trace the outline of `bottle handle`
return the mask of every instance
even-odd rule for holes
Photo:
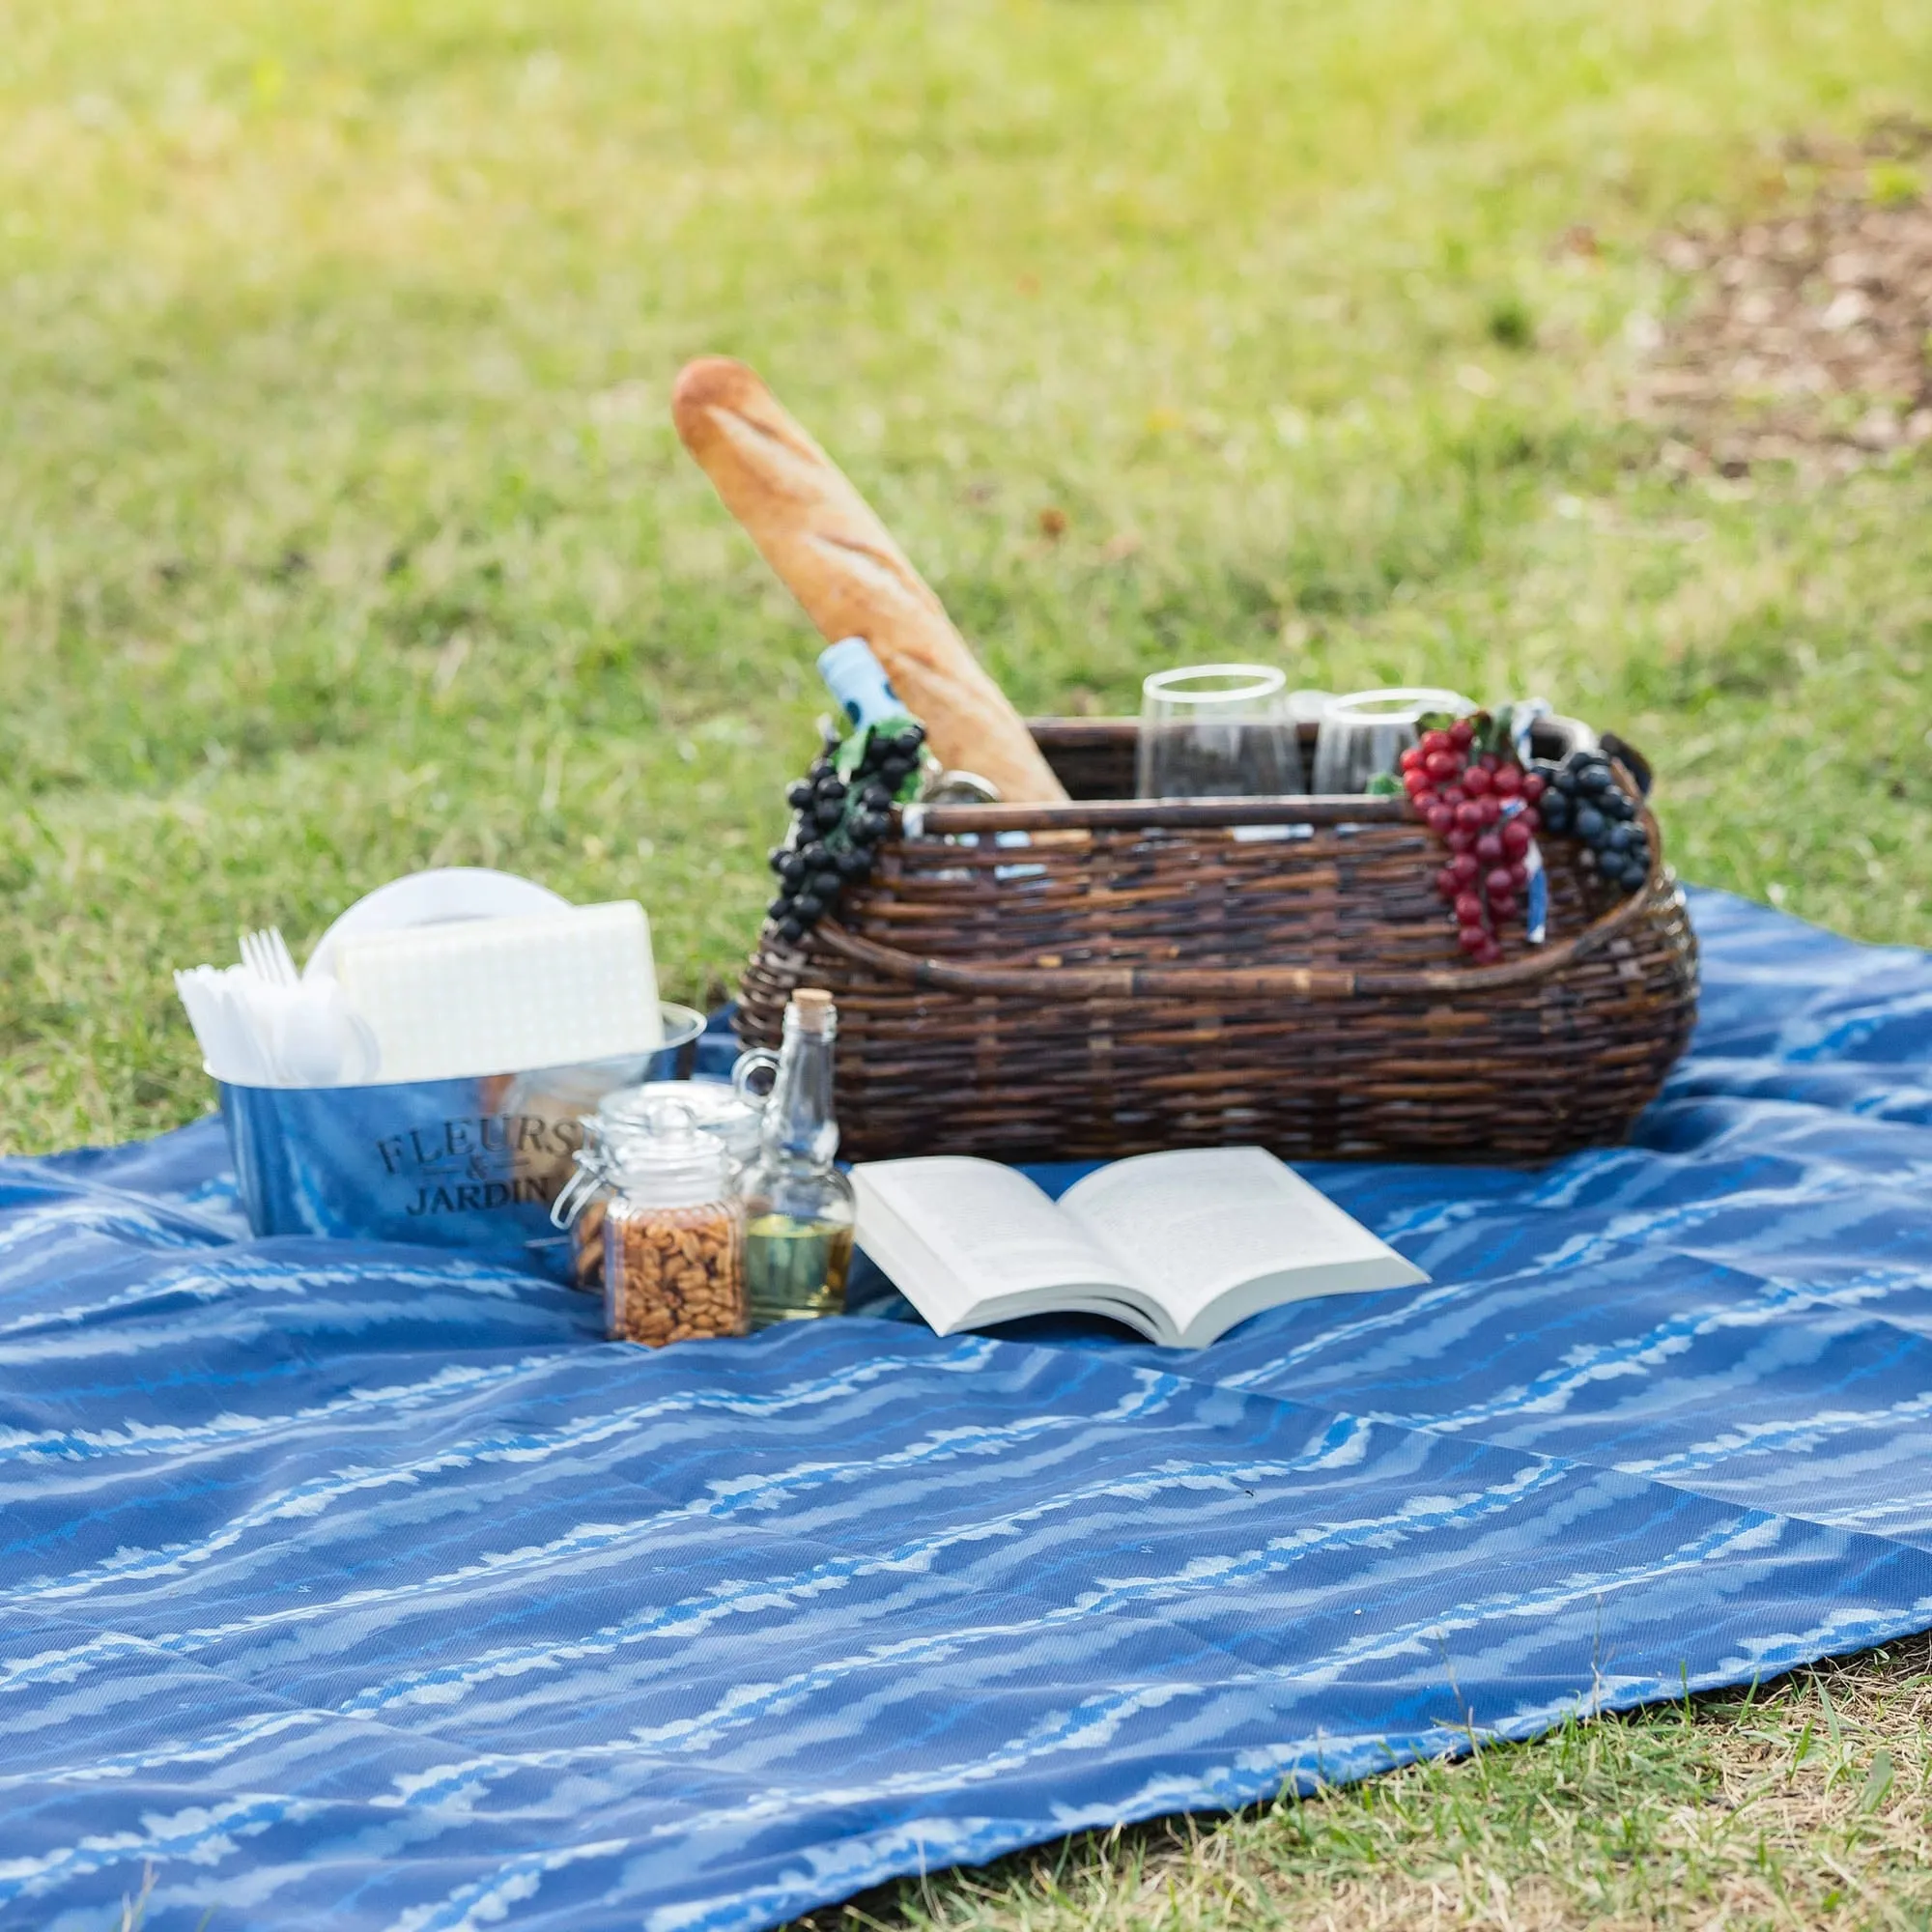
[[[757,1074],[769,1069],[775,1078],[780,1065],[780,1055],[768,1049],[750,1049],[740,1055],[732,1067],[731,1084],[735,1095],[753,1111],[762,1111],[772,1091],[769,1085],[761,1092],[753,1092],[750,1082]]]

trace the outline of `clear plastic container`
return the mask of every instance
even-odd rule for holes
[[[1401,753],[1418,741],[1421,718],[1435,711],[1462,718],[1474,708],[1467,700],[1450,691],[1423,688],[1393,688],[1361,692],[1330,699],[1321,711],[1312,786],[1317,795],[1350,795],[1362,793],[1376,775],[1396,773]]]
[[[681,1100],[656,1101],[637,1131],[613,1147],[612,1186],[602,1223],[607,1329],[609,1337],[657,1347],[681,1340],[745,1334],[750,1324],[746,1287],[744,1208],[732,1185],[728,1153],[720,1138],[701,1129]]]
[[[1147,799],[1186,799],[1221,796],[1276,796],[1296,793],[1303,788],[1298,736],[1284,700],[1286,673],[1277,668],[1236,663],[1178,668],[1150,675],[1144,683],[1136,766],[1136,794]]]

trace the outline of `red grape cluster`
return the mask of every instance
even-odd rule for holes
[[[1511,752],[1481,749],[1486,720],[1477,717],[1429,730],[1401,758],[1402,785],[1414,807],[1450,853],[1435,876],[1436,890],[1456,912],[1461,949],[1477,965],[1494,964],[1503,956],[1499,929],[1520,915],[1520,895],[1528,881],[1527,856],[1540,822],[1537,807],[1548,783],[1539,772],[1524,772]],[[1519,799],[1521,808],[1506,813],[1505,807]]]

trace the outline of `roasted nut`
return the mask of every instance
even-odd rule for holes
[[[605,1247],[603,1233],[607,1212],[607,1202],[596,1198],[588,1204],[578,1217],[572,1230],[575,1246],[574,1278],[580,1288],[595,1288],[603,1275]]]
[[[605,1217],[603,1249],[608,1330],[611,1337],[655,1346],[695,1337],[745,1333],[748,1326],[741,1215],[735,1204],[716,1203],[682,1208],[644,1208],[619,1201]]]

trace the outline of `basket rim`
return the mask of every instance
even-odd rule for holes
[[[1007,804],[908,805],[895,808],[901,836],[907,838],[1013,830],[1039,831],[1147,827],[1177,829],[1282,824],[1328,825],[1414,823],[1401,796],[1287,794],[1181,800],[1103,799],[1049,804]]]
[[[1187,800],[1094,799],[1039,804],[1011,803],[900,806],[894,808],[896,834],[906,839],[1015,831],[1049,833],[1141,827],[1174,829],[1279,825],[1385,825],[1416,822],[1404,796],[1285,794]],[[1026,720],[1029,729],[1043,749],[1117,744],[1137,734],[1138,721],[1131,718],[1043,718]],[[1574,744],[1589,730],[1575,720],[1553,717],[1542,721],[1559,740]],[[1611,758],[1624,789],[1640,803],[1642,795],[1634,773],[1620,760]]]

